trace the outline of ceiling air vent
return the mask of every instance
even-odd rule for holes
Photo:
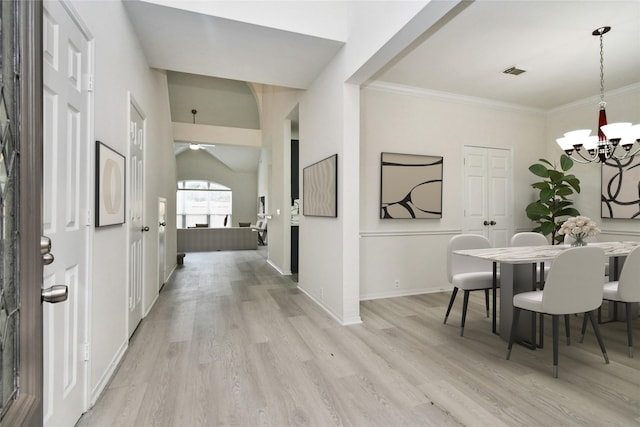
[[[513,66],[508,68],[503,71],[504,74],[517,75],[519,75],[525,72],[526,70],[518,68],[519,67]]]

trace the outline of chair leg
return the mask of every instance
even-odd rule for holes
[[[566,342],[569,347],[570,343],[570,317],[567,313],[564,317],[565,323],[566,338]]]
[[[460,336],[463,336],[466,317],[470,292],[471,291],[465,290],[464,291],[463,304],[463,308],[461,324]]]
[[[583,343],[586,331],[587,325],[588,317],[587,313],[584,313],[583,317],[583,321],[581,330],[581,334],[580,343]],[[597,315],[600,316],[600,315],[601,314]]]
[[[588,315],[594,329],[595,334],[603,355],[606,363],[609,364],[609,359],[601,336],[599,327],[596,318],[594,311],[596,310],[588,312]]]
[[[458,287],[454,287],[449,303],[443,323],[446,324],[446,323],[452,307],[458,291]]]
[[[518,307],[514,307],[513,310],[512,322],[509,340],[506,358],[508,361],[510,358],[511,352],[513,344],[514,343],[517,329],[520,312],[521,311]]]
[[[633,333],[632,328],[633,323],[632,314],[632,303],[625,303],[626,319],[627,326],[628,344],[628,354],[630,358],[633,358],[633,350],[632,337]]]
[[[489,318],[490,311],[489,300],[489,289],[485,289],[485,299],[486,313],[486,317]]]
[[[552,373],[554,378],[558,378],[558,354],[559,332],[559,315],[552,315],[552,324],[553,358],[553,368]]]

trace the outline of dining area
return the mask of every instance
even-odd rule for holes
[[[638,315],[638,304],[640,300],[640,242],[622,241],[598,242],[594,240],[574,246],[568,239],[566,244],[550,245],[546,237],[536,232],[522,232],[514,234],[508,247],[493,247],[484,236],[472,234],[455,235],[450,239],[447,249],[447,274],[453,289],[444,320],[445,325],[449,318],[459,290],[464,291],[459,335],[464,336],[470,293],[483,290],[486,316],[491,318],[491,331],[504,341],[508,359],[525,349],[531,351],[544,347],[545,318],[551,318],[551,329],[553,353],[552,376],[558,378],[560,321],[564,322],[566,345],[571,345],[571,322],[581,325],[580,342],[584,341],[590,323],[589,333],[598,342],[604,363],[610,363],[606,348],[607,324],[613,322],[626,324],[627,336],[627,356],[633,359],[633,324]]]

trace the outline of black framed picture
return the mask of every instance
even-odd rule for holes
[[[331,217],[337,217],[337,208],[338,204],[337,195],[337,179],[338,155],[336,154],[304,168],[303,173],[303,215],[308,216]]]
[[[382,152],[381,157],[381,176],[380,219],[417,219],[442,218],[443,157],[437,156],[390,153]]]
[[[601,218],[630,219],[640,219],[640,155],[636,155],[622,160],[610,159],[602,163],[601,170],[602,183],[601,184]]]
[[[96,148],[95,211],[95,223],[96,227],[115,225],[125,223],[125,157],[100,141],[96,141]]]

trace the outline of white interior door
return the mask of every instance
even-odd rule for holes
[[[166,207],[166,199],[161,197],[160,196],[158,207],[158,217],[159,221],[158,232],[158,290],[164,285],[166,278],[166,226],[167,222]]]
[[[86,376],[87,368],[85,358],[87,325],[89,248],[87,226],[91,217],[87,198],[88,184],[93,181],[87,176],[91,155],[89,149],[94,146],[89,137],[90,96],[86,83],[90,65],[90,44],[73,14],[63,2],[44,2],[43,32],[43,120],[44,147],[43,186],[43,233],[51,239],[54,262],[43,269],[43,288],[64,284],[68,285],[68,301],[43,305],[44,348],[43,365],[44,372],[43,413],[44,425],[65,426],[74,425],[86,408]]]
[[[130,100],[129,117],[130,121],[129,130],[130,145],[129,152],[129,234],[129,280],[128,293],[129,315],[128,322],[129,336],[132,336],[142,318],[143,259],[144,247],[143,243],[144,223],[144,201],[143,182],[144,174],[143,153],[145,134],[145,127],[144,116],[134,101]]]
[[[463,232],[483,235],[488,238],[494,247],[505,247],[509,245],[510,238],[513,233],[511,172],[511,155],[510,150],[479,147],[464,146],[464,219]]]

